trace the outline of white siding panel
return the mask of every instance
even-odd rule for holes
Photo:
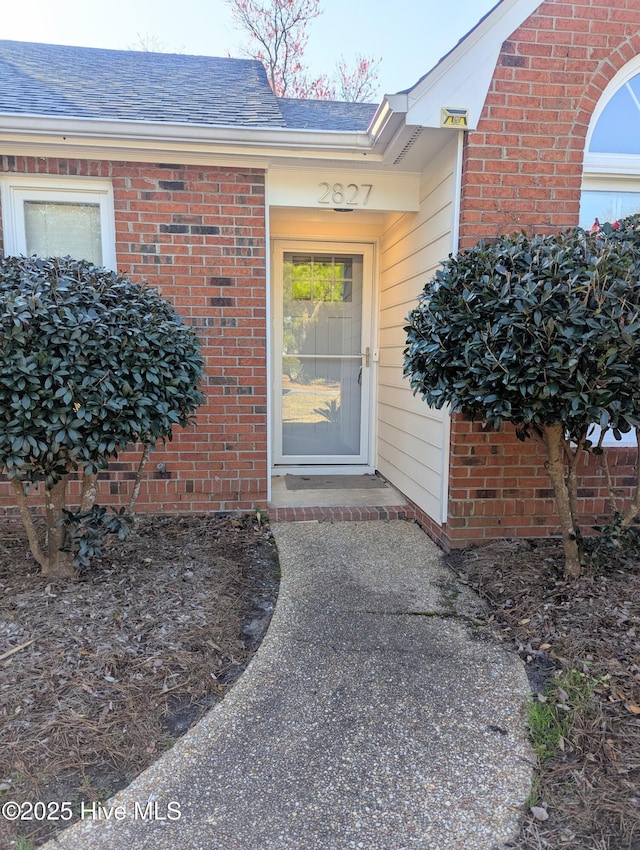
[[[384,396],[385,400],[384,404],[380,404],[380,417],[385,418],[383,410],[388,407],[389,411],[395,411],[401,409],[408,414],[413,413],[426,420],[433,420],[440,423],[443,417],[441,411],[435,408],[429,408],[418,393],[415,397],[411,390],[407,393],[409,386],[408,380],[404,379],[403,384],[399,385],[395,382],[380,380],[385,387]],[[397,418],[387,414],[387,419],[397,425]],[[419,434],[423,435],[423,425],[414,424],[420,428]],[[397,378],[397,373],[392,376]]]
[[[418,296],[433,273],[454,249],[454,219],[455,211],[457,138],[452,137],[452,141],[422,175],[419,212],[397,216],[390,222],[381,239],[379,311],[379,338],[377,467],[389,480],[437,522],[442,522],[446,511],[446,478],[448,442],[448,413],[430,408],[412,393],[408,380],[403,378],[403,354],[406,338],[403,328],[410,310],[416,306]]]
[[[408,294],[407,299],[399,303],[394,303],[382,308],[384,311],[384,325],[381,324],[380,329],[381,337],[384,333],[385,340],[383,344],[382,338],[380,339],[381,345],[403,345],[405,341],[406,337],[404,330],[410,310],[416,306],[419,290]]]
[[[413,434],[407,431],[398,431],[396,422],[392,411],[382,411],[379,423],[379,439],[394,447],[394,451],[403,453],[414,465],[419,464],[426,470],[439,475],[441,467],[441,441],[442,421],[434,421],[429,428],[429,422],[416,420],[414,424],[419,430],[419,434]],[[437,480],[435,476],[425,483],[433,485]],[[392,421],[385,421],[385,413],[390,413]],[[439,488],[436,488],[434,495],[439,495]],[[412,425],[409,420],[408,426]]]
[[[431,517],[440,523],[441,495],[439,491],[433,492],[428,489],[428,485],[437,482],[438,478],[429,470],[399,450],[393,444],[380,441],[380,446],[385,458],[384,466],[380,468],[380,472],[399,490],[417,504]],[[410,459],[410,468],[407,464]]]

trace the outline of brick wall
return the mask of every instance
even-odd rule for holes
[[[640,52],[640,5],[637,0],[548,0],[504,43],[478,128],[468,134],[465,143],[460,229],[461,247],[469,247],[478,241],[524,228],[536,232],[551,232],[578,224],[585,139],[592,113],[605,87],[619,69]],[[445,544],[454,546],[493,537],[546,535],[557,531],[543,448],[534,442],[520,443],[509,429],[497,434],[454,416],[451,442],[449,520],[444,531]],[[603,474],[593,458],[581,477],[581,507],[587,524],[606,509]],[[613,467],[617,485],[627,494],[634,475],[635,451],[616,450]]]
[[[552,0],[545,2],[503,45],[478,128],[466,137],[460,234],[462,248],[474,244],[477,240],[524,228],[546,233],[578,223],[584,143],[591,116],[603,90],[616,72],[640,51],[640,6],[636,0]]]
[[[545,448],[534,438],[521,442],[515,436],[513,427],[507,426],[497,432],[478,422],[473,423],[463,417],[455,416],[452,422],[450,479],[448,520],[443,533],[443,544],[453,548],[495,537],[533,537],[559,533],[553,492],[547,472]],[[606,474],[600,459],[585,453],[582,461],[579,492],[582,526],[585,533],[611,515]],[[609,465],[616,498],[622,503],[630,497],[635,483],[636,450],[631,448],[609,450]]]
[[[153,451],[139,498],[140,510],[187,511],[249,510],[266,500],[267,474],[266,365],[266,275],[264,175],[260,170],[136,163],[99,162],[3,156],[1,170],[21,173],[90,176],[110,179],[113,184],[118,271],[137,281],[143,280],[163,294],[200,336],[205,363],[206,404],[199,410],[195,426],[175,430],[173,441]],[[140,455],[131,453],[121,456],[101,477],[99,502],[107,504],[127,499]],[[0,513],[13,505],[7,482],[0,482]]]

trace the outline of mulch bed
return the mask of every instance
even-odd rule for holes
[[[146,517],[126,542],[113,544],[102,560],[75,582],[50,582],[39,576],[19,523],[2,519],[0,548],[0,801],[71,801],[73,806],[106,799],[152,762],[226,693],[250,660],[267,627],[278,590],[277,556],[267,527],[254,518]],[[450,568],[487,601],[486,631],[518,651],[528,673],[534,699],[546,700],[571,716],[570,730],[543,760],[530,802],[539,817],[527,812],[512,850],[640,850],[640,566],[633,559],[589,570],[574,583],[563,580],[561,550],[555,541],[493,543],[450,555]],[[8,850],[19,835],[39,844],[67,823],[0,821],[0,850]],[[569,672],[586,685],[587,700],[577,708],[555,682]]]
[[[268,528],[254,518],[172,517],[145,517],[125,542],[112,544],[103,558],[75,582],[44,580],[30,554],[20,523],[3,517],[0,544],[0,801],[69,801],[76,810],[82,802],[102,801],[124,786],[152,762],[224,695],[247,665],[266,630],[276,598],[278,581],[277,557]],[[0,818],[0,849],[7,850],[19,836],[41,843],[69,822],[25,821],[16,823]]]
[[[527,812],[519,838],[509,846],[517,850],[640,850],[640,565],[633,558],[587,570],[580,579],[567,583],[562,574],[562,554],[558,542],[548,540],[537,542],[502,541],[451,555],[449,560],[453,570],[488,602],[487,628],[517,650],[528,671],[534,699],[548,700],[560,715],[570,714],[570,727],[565,737],[544,758],[531,802],[538,818]],[[568,674],[578,681],[581,701],[573,706],[571,697],[554,683]]]

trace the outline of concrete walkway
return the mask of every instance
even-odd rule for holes
[[[348,850],[497,850],[513,834],[530,785],[531,759],[526,739],[523,707],[529,687],[518,658],[475,634],[471,622],[480,603],[442,568],[441,554],[416,525],[399,519],[391,522],[280,523],[273,528],[281,559],[282,586],[272,625],[255,659],[228,696],[161,759],[106,805],[102,821],[91,809],[83,820],[45,847],[69,850]]]

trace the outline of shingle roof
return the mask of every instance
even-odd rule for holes
[[[285,120],[287,128],[298,129],[361,131],[366,131],[377,109],[377,104],[339,102],[322,100],[302,100],[282,98],[278,98],[278,103]]]
[[[375,111],[375,105],[277,99],[271,90],[262,64],[255,60],[102,49],[0,40],[0,114],[27,115],[222,126],[348,131],[365,131]]]
[[[252,60],[113,50],[8,41],[0,41],[0,113],[25,114],[118,120],[242,126],[285,126],[283,119],[261,63]]]

